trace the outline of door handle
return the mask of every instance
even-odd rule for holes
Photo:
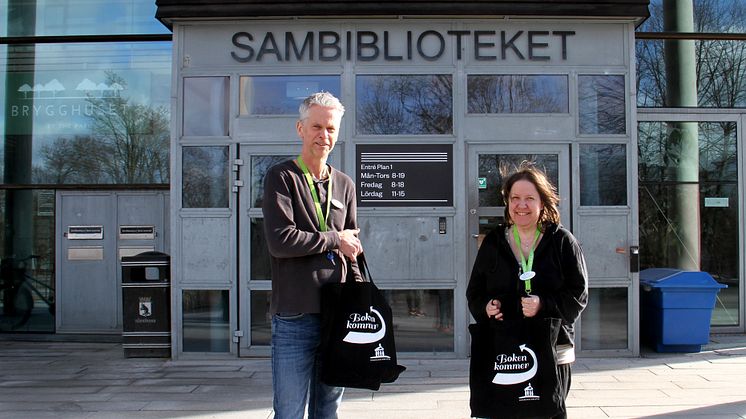
[[[471,236],[476,239],[479,238],[479,234],[472,234]]]
[[[630,246],[630,272],[635,273],[639,272],[640,268],[640,263],[639,246]]]

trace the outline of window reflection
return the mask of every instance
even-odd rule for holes
[[[473,75],[467,77],[467,88],[468,94],[467,103],[468,113],[481,114],[510,113],[568,113],[568,85],[567,76],[553,75]]]
[[[229,330],[229,292],[225,290],[182,290],[183,352],[229,352],[230,335]]]
[[[228,165],[229,158],[228,147],[211,147],[183,147],[183,155],[182,200],[184,208],[227,208],[229,204],[228,187],[229,170]]]
[[[626,133],[625,100],[625,85],[624,76],[618,75],[611,76],[593,75],[582,75],[578,77],[579,113],[580,134],[622,134]]]
[[[15,71],[0,72],[7,88],[0,103],[5,116],[0,153],[5,155],[4,183],[85,184],[138,184],[169,183],[169,149],[170,43],[98,43],[94,44],[43,44],[32,46],[12,46],[8,48],[8,66]],[[133,64],[147,56],[147,64]]]
[[[251,267],[251,273],[250,280],[254,281],[263,280],[271,280],[270,255],[267,247],[263,223],[263,218],[250,218],[251,239],[250,244],[251,257],[250,261]]]
[[[252,156],[251,161],[251,199],[252,207],[261,208],[262,204],[264,183],[264,179],[268,169],[277,164],[294,158],[294,156],[288,155],[269,155],[265,156]]]
[[[408,290],[382,290],[392,309],[397,351],[402,352],[454,352],[454,337],[453,290],[447,289],[410,289]],[[269,312],[271,291],[251,291],[251,345],[269,345],[271,338],[271,318]]]
[[[581,324],[582,329],[581,336],[582,350],[603,350],[628,349],[628,288],[590,288],[589,293],[589,302],[582,315]]]
[[[228,136],[228,130],[229,106],[228,102],[229,94],[229,79],[225,77],[186,77],[184,81],[184,104],[183,108],[184,118],[183,124],[184,136]]]
[[[55,192],[51,190],[0,190],[0,224],[7,227],[0,229],[0,255],[5,255],[0,261],[0,332],[54,332],[55,326],[54,230]]]
[[[271,341],[271,317],[270,313],[271,291],[251,291],[251,345],[270,345]]]
[[[588,206],[598,206],[603,205],[618,206],[627,204],[626,146],[622,144],[581,144],[580,149],[580,193],[581,205]]]
[[[316,92],[324,91],[329,92],[337,97],[341,97],[340,90],[340,76],[312,76],[245,76],[240,78],[240,115],[288,115],[297,116],[300,103],[307,97]]]
[[[358,134],[390,135],[395,134],[452,134],[453,128],[452,75],[391,75],[381,76],[370,75],[356,77],[356,96],[357,104],[356,125]]]
[[[746,85],[742,82],[746,77],[746,68],[743,64],[746,54],[744,42],[739,40],[698,40],[682,41],[677,40],[669,42],[691,42],[695,47],[691,69],[696,69],[696,86],[690,87],[697,90],[697,106],[704,107],[732,108],[746,106]],[[637,40],[636,45],[637,77],[637,105],[643,107],[670,107],[678,105],[669,102],[666,97],[667,80],[665,67],[664,40]],[[743,23],[746,19],[746,1],[693,1],[693,33],[720,33],[725,35],[743,33]],[[650,16],[636,30],[646,32],[664,32],[664,9],[661,0],[652,0],[649,8]],[[677,62],[676,68],[686,64]]]
[[[501,207],[505,205],[502,197],[501,190],[504,177],[508,175],[518,167],[524,161],[532,162],[540,169],[545,172],[552,184],[558,186],[559,163],[557,154],[480,154],[478,159],[479,187],[479,206],[484,207]]]
[[[739,200],[738,177],[737,123],[733,122],[644,122],[639,124],[639,220],[641,268],[659,267],[700,270],[710,273],[715,280],[729,287],[720,291],[713,315],[713,325],[738,325],[740,260],[738,204]],[[694,171],[690,173],[682,169],[680,161],[693,160]],[[693,146],[684,151],[680,146],[683,141]]]
[[[453,290],[437,289],[412,289],[408,290],[383,290],[391,306],[396,326],[395,335],[397,351],[404,352],[448,352],[454,350],[453,313]]]
[[[24,24],[0,26],[0,36],[36,36],[131,34],[169,34],[169,30],[155,18],[156,4],[151,0],[108,0],[102,1],[80,0],[38,0],[32,1],[0,0],[0,22],[8,22],[8,11],[12,10],[15,17],[14,21],[24,21]]]

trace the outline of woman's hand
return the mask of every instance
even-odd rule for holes
[[[496,299],[492,299],[487,303],[486,308],[486,313],[489,318],[494,318],[497,320],[503,320],[503,314],[500,309],[501,305],[500,301]]]
[[[528,295],[530,296],[521,298],[522,312],[525,317],[534,317],[538,313],[541,308],[541,301],[539,297],[534,295]]]

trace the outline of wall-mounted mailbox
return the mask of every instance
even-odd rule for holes
[[[155,239],[155,226],[133,225],[127,225],[123,226],[119,226],[119,240],[151,240]]]
[[[88,225],[86,226],[68,226],[65,235],[68,240],[99,240],[103,239],[103,225]]]

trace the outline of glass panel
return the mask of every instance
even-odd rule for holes
[[[746,56],[746,41],[715,40],[713,41],[690,41],[695,43],[692,71],[696,71],[696,86],[692,85],[690,90],[697,89],[696,107],[728,108],[746,107],[746,83],[742,83],[746,76],[746,67],[744,63]],[[691,106],[695,104],[677,103],[667,100],[667,83],[669,79],[666,75],[665,65],[664,40],[639,40],[636,44],[637,66],[637,105],[641,107],[668,107]]]
[[[627,196],[626,145],[622,144],[581,144],[580,149],[580,198],[582,206],[618,206],[627,204]]]
[[[0,95],[0,107],[5,118],[0,124],[0,155],[6,155],[0,165],[10,164],[3,168],[3,183],[88,184],[137,184],[168,183],[169,169],[171,43],[158,43],[126,43],[48,44],[9,46],[0,57],[0,81],[6,88]]]
[[[270,311],[271,291],[251,291],[251,345],[270,345],[271,341],[271,318]]]
[[[590,288],[589,293],[589,302],[582,315],[581,326],[581,340],[582,350],[597,350],[628,349],[628,288]]]
[[[741,1],[727,0],[705,1],[697,0],[693,2],[694,32],[713,33],[743,33],[744,29],[743,24],[746,20],[746,3]],[[658,32],[663,31],[663,8],[662,4],[663,0],[650,0],[650,4],[648,8],[650,12],[650,17],[643,22],[637,29],[637,31],[644,32]]]
[[[250,280],[271,280],[270,257],[266,242],[263,224],[263,218],[251,218],[250,232],[251,238],[250,249],[251,261],[251,273]]]
[[[503,216],[499,216],[495,217],[479,217],[479,228],[477,248],[481,247],[482,242],[485,237],[500,224],[505,221]]]
[[[225,146],[207,146],[205,147],[183,147],[183,169],[182,202],[183,208],[227,208],[229,204],[229,148]]]
[[[182,314],[183,322],[183,352],[229,352],[229,345],[231,341],[229,330],[229,290],[183,290],[182,294],[183,300],[183,310]]]
[[[728,288],[720,291],[713,315],[713,325],[738,326],[740,260],[739,231],[743,230],[739,222],[738,205],[740,201],[738,188],[737,127],[736,122],[645,122],[639,124],[639,219],[641,268],[662,267],[709,272],[718,283],[727,284]]]
[[[267,155],[265,156],[252,156],[251,161],[251,202],[252,207],[261,208],[263,195],[264,179],[267,172],[272,166],[281,162],[296,158],[292,155]]]
[[[51,190],[5,190],[0,192],[0,224],[6,227],[0,229],[0,305],[0,332],[54,332],[55,325],[54,238],[55,192]]]
[[[453,290],[434,290],[414,289],[412,290],[383,290],[392,309],[394,319],[396,347],[398,352],[454,352],[453,315]]]
[[[567,113],[569,104],[568,83],[568,76],[556,75],[471,75],[467,77],[468,94],[467,103],[468,113],[481,114],[510,113]]]
[[[377,135],[402,134],[452,134],[453,128],[452,75],[369,75],[356,77],[357,118],[356,129],[358,134],[373,134]]]
[[[519,166],[521,162],[526,161],[534,162],[536,166],[544,171],[553,185],[558,185],[559,162],[557,154],[480,154],[478,158],[479,172],[478,176],[479,192],[479,207],[501,207],[505,205],[501,193],[501,189],[505,174],[509,174],[513,170]]]
[[[0,0],[0,36],[36,36],[131,34],[171,33],[166,27],[155,19],[156,5],[153,0],[107,0],[103,1],[79,0],[37,0],[33,1],[21,0]]]
[[[184,136],[228,136],[229,105],[228,101],[229,95],[229,77],[186,77],[184,81],[184,117],[183,126]]]
[[[315,92],[324,91],[329,92],[337,97],[341,97],[339,76],[245,76],[240,78],[240,115],[246,115],[250,114],[257,115],[288,115],[297,116],[300,103],[307,97]]]
[[[412,290],[381,290],[392,308],[396,343],[398,352],[454,352],[454,341],[453,326],[454,322],[453,307],[453,290],[436,290],[414,289]],[[270,298],[270,291],[251,291],[251,338],[252,345],[270,345],[271,335],[271,318],[269,314]]]
[[[582,75],[578,77],[579,87],[579,122],[581,134],[624,134],[626,130],[625,103],[625,85],[624,76],[618,75],[609,76],[601,75]]]

